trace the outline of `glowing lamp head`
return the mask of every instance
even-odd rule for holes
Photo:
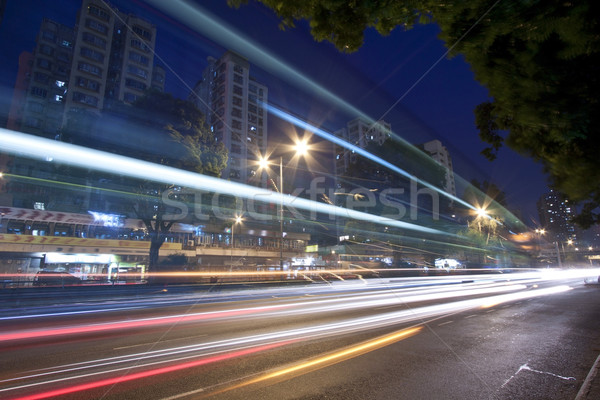
[[[308,153],[309,147],[307,142],[306,139],[305,139],[298,141],[295,146],[296,154],[300,156],[304,156]]]
[[[486,210],[482,208],[478,208],[477,207],[476,212],[477,217],[483,218],[484,217],[488,217],[488,214]]]
[[[259,168],[261,169],[265,169],[269,166],[270,162],[269,161],[266,157],[262,156],[261,156],[258,162]]]

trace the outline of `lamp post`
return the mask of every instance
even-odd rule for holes
[[[242,222],[243,220],[241,216],[236,216],[231,228],[231,269],[233,266],[233,259],[234,239],[234,235],[235,225],[236,225]]]
[[[538,235],[538,242],[539,256],[542,256],[542,248],[541,239],[542,237],[545,233],[545,229],[541,228],[543,229],[535,229],[535,231]]]
[[[280,236],[279,241],[280,257],[280,270],[283,271],[283,242],[284,244],[283,235],[283,158],[281,155],[279,158],[279,187],[278,191],[280,196],[279,208]],[[309,146],[306,140],[299,140],[293,147],[296,152],[296,156],[305,156],[309,150]],[[267,157],[260,157],[259,162],[259,169],[266,169],[270,163]]]

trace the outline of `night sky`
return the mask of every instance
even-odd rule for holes
[[[542,167],[504,147],[495,162],[488,162],[479,152],[486,146],[478,138],[473,115],[474,107],[488,98],[487,90],[475,81],[469,67],[460,56],[451,59],[443,58],[430,72],[425,74],[443,55],[446,49],[437,37],[438,29],[436,25],[418,26],[409,31],[395,30],[385,38],[373,30],[367,31],[363,47],[354,54],[342,54],[329,43],[316,43],[310,35],[307,23],[299,22],[296,28],[282,31],[278,28],[279,21],[273,12],[253,2],[237,10],[228,8],[225,0],[203,0],[198,2],[206,11],[277,57],[376,119],[383,117],[391,124],[394,132],[413,144],[439,139],[447,146],[453,159],[455,173],[466,179],[489,180],[505,191],[512,210],[521,210],[523,222],[529,224],[538,219],[535,204],[540,195],[547,191],[546,178],[542,175]],[[158,26],[156,54],[168,71],[166,91],[183,98],[187,97],[189,90],[200,78],[208,56],[219,57],[229,48],[217,39],[209,38],[140,0],[112,1],[120,10],[144,16]],[[15,79],[20,51],[32,51],[42,18],[46,17],[73,27],[80,0],[8,0],[3,22],[0,26],[0,112],[6,114]],[[261,63],[244,53],[244,47],[235,50],[250,60],[252,76],[269,87],[269,101],[330,131],[337,130],[354,117],[340,113],[336,106],[319,99],[315,94],[257,67]],[[277,136],[277,132],[269,131],[271,137]]]

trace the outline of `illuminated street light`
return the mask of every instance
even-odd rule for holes
[[[573,240],[572,239],[568,239],[567,243],[568,245],[572,245],[573,244]]]
[[[304,156],[308,154],[309,146],[306,140],[307,139],[303,139],[296,142],[295,148],[296,152],[296,155],[300,156]]]
[[[236,216],[233,225],[232,223],[231,234],[231,247],[233,250],[234,246],[234,232],[235,226],[243,221],[243,218],[240,216]]]
[[[280,195],[279,213],[280,227],[280,269],[283,270],[283,158],[281,155],[279,158],[279,189],[278,191]],[[308,154],[309,146],[306,139],[303,139],[296,142],[294,148],[296,152],[296,156],[305,156]],[[262,156],[259,159],[259,169],[266,169],[271,163],[266,157]]]
[[[483,218],[484,217],[489,217],[489,215],[488,213],[485,209],[481,208],[477,208],[476,211],[477,217]]]

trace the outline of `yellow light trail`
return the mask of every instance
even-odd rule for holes
[[[315,359],[307,361],[273,372],[267,373],[261,376],[209,394],[213,395],[237,389],[262,382],[275,379],[279,381],[288,379],[348,360],[408,338],[417,334],[422,330],[422,326],[418,326],[399,331],[373,339]]]

